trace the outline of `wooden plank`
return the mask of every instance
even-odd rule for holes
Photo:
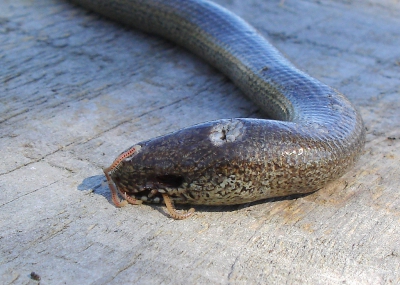
[[[239,1],[217,0],[224,6],[245,18],[266,36],[296,64],[309,73],[345,93],[361,111],[368,131],[366,149],[359,163],[344,177],[315,193],[305,197],[231,207],[197,207],[196,217],[181,221],[170,220],[162,207],[149,205],[115,208],[110,202],[110,197],[101,168],[109,165],[120,152],[139,141],[170,132],[189,125],[218,118],[260,116],[256,106],[249,102],[225,77],[191,54],[161,39],[127,29],[62,0],[0,1],[0,99],[0,147],[2,154],[0,169],[0,284],[36,284],[30,277],[31,270],[39,274],[43,284],[91,284],[128,283],[151,284],[253,283],[368,284],[400,283],[400,114],[400,25],[398,5],[392,1],[293,1]]]

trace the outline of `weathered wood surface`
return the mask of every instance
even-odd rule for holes
[[[121,151],[139,141],[211,119],[259,115],[256,108],[221,74],[184,50],[162,40],[115,24],[62,0],[2,0],[0,4],[0,94],[1,98],[0,233],[0,284],[36,284],[28,277],[32,270],[41,276],[41,284],[158,284],[257,284],[395,284],[400,282],[400,3],[394,0],[338,1],[287,0],[217,1],[253,24],[296,64],[309,73],[345,93],[360,109],[368,129],[366,149],[359,163],[344,177],[317,192],[306,197],[233,207],[197,207],[196,217],[181,221],[170,220],[160,206],[130,206],[119,209],[112,206],[101,168],[109,165]]]

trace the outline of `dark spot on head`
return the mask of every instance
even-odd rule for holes
[[[192,194],[194,193],[190,192],[188,194],[192,199],[196,199],[196,197]]]
[[[222,131],[222,135],[220,139],[222,140],[226,140],[226,131],[224,128]]]

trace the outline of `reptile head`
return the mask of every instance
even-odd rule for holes
[[[139,143],[121,153],[111,166],[104,170],[110,184],[114,183],[121,195],[129,195],[137,200],[149,202],[161,202],[161,193],[166,193],[176,202],[185,203],[186,198],[194,200],[198,189],[201,189],[203,181],[207,183],[215,173],[219,167],[228,163],[228,157],[232,162],[232,144],[239,142],[243,132],[243,123],[237,120],[221,120],[184,129],[174,133]]]

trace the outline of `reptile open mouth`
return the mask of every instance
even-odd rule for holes
[[[177,188],[181,186],[184,180],[184,176],[174,175],[161,175],[148,180],[144,186],[136,185],[133,191],[125,191],[126,187],[121,186],[121,179],[117,176],[112,178],[120,192],[124,194],[123,196],[129,195],[130,196],[137,200],[150,203],[159,203],[163,201],[162,194],[168,192],[164,189],[169,188]]]

